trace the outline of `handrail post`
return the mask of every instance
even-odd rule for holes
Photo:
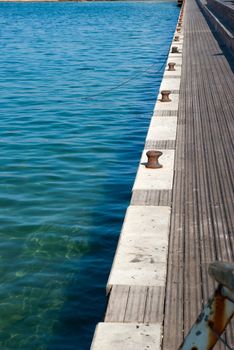
[[[208,350],[212,349],[219,339],[234,314],[234,264],[222,262],[215,262],[209,265],[209,274],[219,284],[213,296],[205,306],[180,347],[179,350]]]

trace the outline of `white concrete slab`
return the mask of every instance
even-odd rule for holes
[[[150,124],[147,135],[146,140],[175,140],[176,138],[177,121],[177,117],[153,117]]]
[[[118,245],[107,286],[107,290],[113,285],[119,284],[124,285],[162,286],[165,284],[168,246],[168,241],[171,207],[163,206],[129,206],[125,218]]]
[[[176,53],[171,53],[171,51],[169,55],[168,58],[169,56],[172,61],[177,58],[181,58],[181,63],[182,61],[182,52]]]
[[[167,269],[167,262],[156,262],[150,263],[146,261],[135,262],[129,263],[125,260],[124,261],[117,258],[110,275],[107,285],[107,291],[110,291],[111,286],[116,285],[121,285],[152,286],[165,286]]]
[[[184,38],[184,35],[176,33],[175,32],[174,37],[177,36],[179,36],[179,41],[175,41],[174,38],[172,42],[173,44],[176,43],[174,44],[178,43],[183,42]]]
[[[159,158],[159,162],[164,166],[159,169],[152,169],[146,168],[144,164],[147,162],[146,150],[144,150],[138,170],[137,174],[133,188],[134,190],[141,189],[146,189],[148,190],[153,189],[157,190],[164,189],[172,189],[173,178],[174,156],[174,150],[161,150],[163,153],[161,157]]]
[[[181,79],[179,78],[167,78],[162,80],[161,85],[159,91],[166,90],[178,90],[180,89],[180,85]],[[171,99],[173,98],[172,93],[170,97]],[[159,94],[159,95],[161,99],[161,94]]]
[[[122,232],[127,232],[129,238],[131,235],[135,236],[136,232],[140,232],[142,236],[153,233],[157,239],[159,237],[163,238],[168,237],[168,231],[169,219],[171,211],[170,207],[166,206],[129,206],[126,212],[125,220],[123,224]]]
[[[169,78],[177,79],[181,79],[181,66],[177,66],[179,65],[176,66],[174,71],[165,70],[165,72],[163,76],[163,79],[171,79]]]
[[[176,41],[178,42],[173,41],[170,48],[171,51],[172,47],[177,46],[179,49],[180,51],[182,49],[183,43],[180,41]]]
[[[180,31],[178,32],[176,27],[175,34],[177,34],[178,33],[183,35],[184,32],[183,27],[180,27]]]
[[[137,265],[138,270],[140,266],[147,266],[151,264],[164,263],[166,264],[167,259],[167,255],[168,243],[166,240],[158,240],[158,246],[156,247],[148,243],[152,243],[152,240],[155,240],[155,237],[147,237],[141,237],[141,243],[138,238],[137,243],[135,240],[124,237],[121,241],[118,248],[118,255],[116,258],[116,265],[121,266],[121,263],[132,265]]]
[[[171,46],[179,46],[177,44],[183,45],[184,40],[182,35],[181,37],[180,35],[179,41],[172,41]]]
[[[151,256],[155,262],[164,262],[164,256],[159,255],[167,249],[168,241],[168,233],[167,229],[169,228],[169,222],[167,228],[162,232],[155,231],[149,232],[139,233],[138,235],[134,235],[130,232],[123,231],[123,234],[121,235],[121,239],[119,243],[119,249],[126,252],[126,248],[131,247],[132,249],[130,253],[135,254],[136,250],[139,255],[147,257],[147,254],[158,254],[158,260],[156,256]],[[165,217],[162,224],[161,221],[161,226],[165,225]],[[151,247],[148,243],[152,243]]]
[[[134,263],[146,263],[151,264],[161,262],[166,262],[167,256],[168,243],[169,221],[167,216],[160,221],[161,222],[157,225],[161,226],[162,231],[160,233],[158,229],[152,230],[149,232],[145,231],[141,232],[138,227],[138,229],[133,236],[131,231],[126,230],[126,229],[122,231],[118,246],[117,254],[116,259],[116,264],[118,260],[125,261],[129,264]]]
[[[167,66],[169,62],[175,62],[177,67],[182,65],[182,58],[181,54],[179,57],[171,56],[170,54],[168,57],[167,64]]]
[[[161,338],[161,323],[154,324],[146,325],[148,324],[108,323],[99,323],[96,328],[94,338],[91,346],[91,350],[160,350]]]
[[[181,76],[181,66],[175,65],[175,71],[169,71],[168,69],[168,65],[164,73],[164,77],[170,77],[177,76]]]

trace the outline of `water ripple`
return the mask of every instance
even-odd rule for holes
[[[0,121],[1,173],[0,183],[1,229],[0,252],[0,348],[4,350],[84,350],[89,348],[94,326],[102,317],[105,305],[105,287],[125,211],[129,202],[131,190],[162,73],[157,73],[166,56],[179,12],[175,3],[165,2],[44,3],[13,3],[0,3],[1,53],[0,57],[1,117]],[[83,98],[103,93],[134,76],[128,83],[104,95],[85,100]]]

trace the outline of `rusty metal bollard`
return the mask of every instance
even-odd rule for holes
[[[176,46],[172,47],[171,53],[179,53],[178,47],[174,47]]]
[[[170,102],[171,100],[169,97],[169,96],[171,92],[170,90],[163,90],[161,91],[162,97],[161,102]]]
[[[175,68],[174,68],[176,64],[177,63],[171,62],[169,62],[168,65],[169,68],[168,71],[175,71]]]
[[[160,151],[150,150],[149,152],[148,150],[146,154],[148,158],[148,161],[145,166],[146,168],[155,169],[162,168],[162,165],[158,162],[158,158],[162,155],[162,152]]]
[[[175,36],[174,39],[175,42],[179,42],[179,36]]]

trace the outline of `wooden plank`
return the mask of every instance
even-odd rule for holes
[[[165,287],[159,286],[161,287],[149,287],[148,292],[146,303],[144,318],[144,323],[160,323],[163,321],[164,309],[164,305]]]
[[[126,310],[126,307],[128,299],[129,291],[130,287],[129,286],[121,285],[116,285],[114,286],[113,286],[110,292],[110,295],[106,311],[105,318],[105,322],[123,322]]]
[[[131,286],[130,288],[126,310],[125,316],[124,318],[124,322],[130,322],[143,323],[144,319],[145,310],[148,291],[148,287],[144,286]]]
[[[153,140],[147,140],[145,144],[145,149],[175,149],[176,140],[158,140],[157,141]]]
[[[99,324],[96,328],[94,338],[91,346],[91,350],[154,350],[160,350],[161,336],[161,324],[153,324],[149,325],[134,323],[110,323],[104,322]]]
[[[147,206],[171,206],[172,194],[172,190],[135,190],[132,192],[131,205],[135,205],[140,206],[138,205]]]
[[[105,318],[105,322],[113,322],[132,323],[136,322],[141,323],[158,323],[163,321],[165,287],[161,286],[145,287],[140,287],[136,286],[132,287],[122,285],[118,285],[112,287],[107,307]]]
[[[161,193],[159,205],[166,206],[171,206],[172,198],[172,191],[168,190],[162,190]]]
[[[155,116],[168,116],[166,117],[173,116],[177,116],[177,110],[159,110],[155,111],[154,117]]]

